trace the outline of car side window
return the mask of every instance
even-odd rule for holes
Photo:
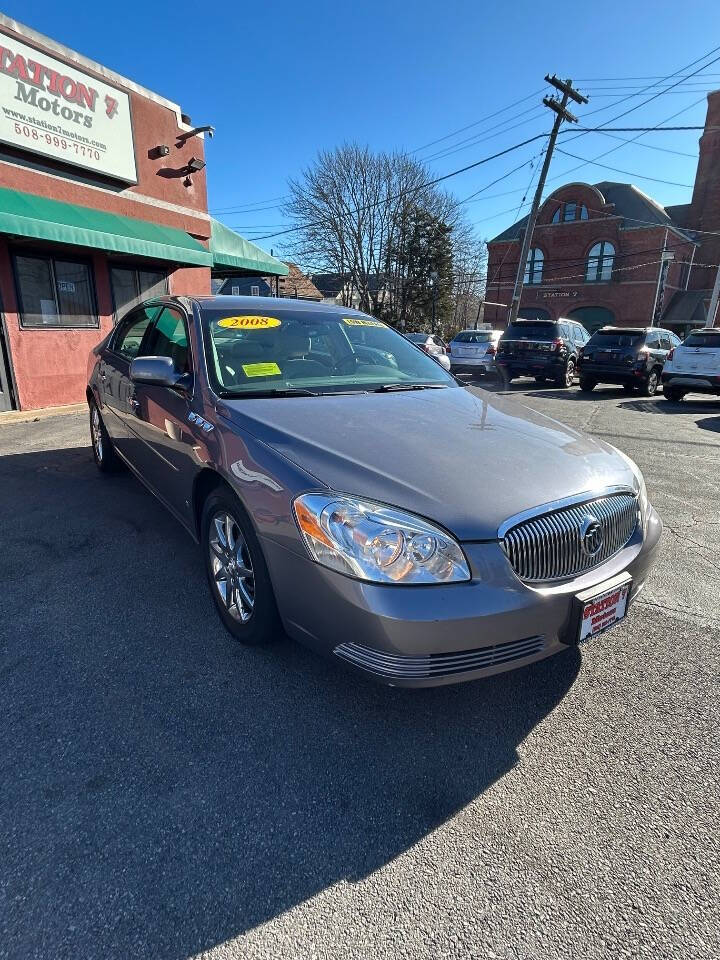
[[[669,333],[663,331],[660,335],[660,349],[669,351],[672,347],[671,339]]]
[[[650,349],[658,349],[659,344],[658,341],[658,337],[657,333],[653,332],[646,333],[645,346]]]
[[[183,373],[187,372],[189,368],[188,359],[188,332],[186,320],[179,310],[166,306],[158,319],[150,335],[146,352],[150,356],[160,356],[172,358],[176,371]]]
[[[671,348],[677,347],[683,342],[678,336],[671,332],[669,334],[671,344]]]
[[[560,336],[567,339],[571,339],[570,325],[563,323],[559,324]]]
[[[156,305],[147,307],[141,307],[133,311],[120,321],[113,339],[112,349],[130,361],[138,356],[144,338],[148,328],[160,311],[161,307]]]

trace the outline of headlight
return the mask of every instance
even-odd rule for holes
[[[296,520],[308,550],[316,561],[332,569],[365,580],[383,583],[408,584],[431,584],[470,580],[469,566],[458,543],[446,533],[420,518],[386,506],[341,495],[305,494],[296,498],[293,504]]]
[[[627,463],[634,475],[636,482],[641,525],[644,533],[647,527],[647,522],[649,514],[649,503],[645,481],[642,473],[635,462],[618,448],[613,446],[616,453]]]

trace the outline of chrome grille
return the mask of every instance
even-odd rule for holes
[[[490,667],[531,656],[541,652],[545,645],[545,637],[541,635],[496,644],[482,648],[451,653],[408,656],[393,654],[353,642],[345,642],[335,648],[334,653],[343,659],[361,668],[380,676],[399,680],[426,679],[461,673]]]
[[[635,531],[638,520],[638,501],[634,494],[628,492],[614,494],[563,507],[517,523],[504,534],[502,546],[515,572],[522,581],[537,582],[565,579],[578,575],[606,561],[626,545]],[[596,518],[602,531],[602,545],[595,554],[588,553],[583,545],[583,526],[589,518]]]

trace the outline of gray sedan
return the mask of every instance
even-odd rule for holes
[[[525,665],[597,636],[624,618],[652,566],[662,527],[637,466],[619,451],[508,400],[464,387],[392,328],[355,310],[295,301],[234,297],[168,297],[146,302],[129,312],[89,357],[87,392],[94,459],[103,473],[126,464],[200,543],[212,596],[225,626],[238,641],[257,644],[270,641],[282,629],[299,641],[393,685],[423,686],[466,680]],[[372,330],[372,349],[356,332]]]

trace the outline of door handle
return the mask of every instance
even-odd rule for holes
[[[135,398],[130,396],[129,400],[129,404],[135,411],[139,410],[140,406],[140,402]]]

